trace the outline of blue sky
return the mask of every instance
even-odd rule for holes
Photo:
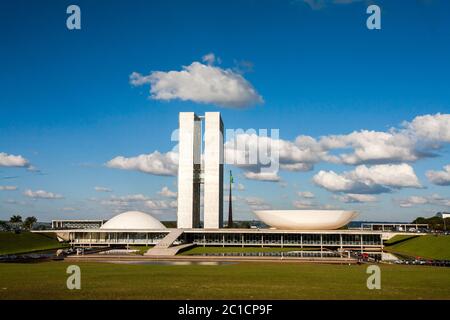
[[[226,128],[278,128],[283,141],[296,150],[312,152],[316,160],[300,160],[293,154],[286,154],[285,163],[310,164],[310,171],[279,170],[276,181],[249,180],[245,169],[229,166],[242,190],[236,192],[236,218],[251,219],[254,208],[350,208],[360,211],[360,219],[402,221],[450,209],[450,195],[445,166],[450,164],[449,148],[450,80],[450,4],[446,1],[370,1],[382,7],[382,30],[367,30],[366,25],[368,1],[358,1],[342,4],[331,0],[288,1],[3,1],[0,5],[1,72],[0,81],[0,156],[0,220],[13,214],[36,215],[40,221],[55,218],[107,218],[122,210],[137,209],[152,213],[162,220],[175,218],[174,194],[160,191],[165,187],[176,193],[176,178],[150,170],[123,170],[106,164],[120,155],[129,159],[159,151],[164,155],[176,145],[170,139],[180,111],[221,111]],[[133,85],[129,77],[134,71],[145,77],[159,70],[166,81],[169,71],[177,72],[195,62],[205,70],[227,75],[246,89],[252,88],[265,102],[252,104],[252,98],[237,107],[217,102],[214,98],[162,99],[148,92],[154,84]],[[66,29],[66,7],[71,4],[80,5],[82,30]],[[324,147],[324,138],[339,134],[340,148]],[[314,150],[295,140],[300,135],[314,139]],[[196,85],[175,81],[168,88]],[[392,182],[392,172],[406,173]],[[345,160],[341,155],[355,153],[358,157]],[[216,59],[212,62],[201,58],[212,53]],[[240,100],[239,93],[233,93],[227,98]],[[361,130],[375,131],[370,139]],[[297,193],[306,191],[313,193],[308,198]],[[371,190],[361,194],[361,183]],[[389,145],[379,142],[386,138]]]

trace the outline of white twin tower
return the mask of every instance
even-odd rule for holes
[[[192,112],[181,112],[179,115],[179,158],[178,181],[178,199],[177,228],[200,228],[201,184],[203,184],[204,196],[204,228],[223,228],[223,191],[224,129],[223,123],[219,112],[206,112],[204,116],[199,116]],[[204,151],[202,160],[202,124],[204,121]]]

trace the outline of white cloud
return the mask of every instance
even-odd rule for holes
[[[280,181],[281,178],[278,176],[277,172],[256,172],[246,171],[248,172],[244,172],[245,179],[246,178],[250,180],[255,180],[272,182],[276,182]]]
[[[240,199],[244,200],[247,205],[253,210],[266,210],[271,209],[271,206],[263,199],[258,197],[250,196],[249,197],[239,198],[237,199]]]
[[[245,191],[245,186],[243,184],[239,183],[233,185],[233,190],[241,191]],[[229,190],[229,183],[225,183],[224,186],[224,190]]]
[[[177,200],[162,200],[152,199],[146,195],[140,194],[132,194],[130,195],[118,196],[114,196],[114,195],[107,199],[91,199],[94,201],[98,201],[102,205],[110,207],[114,210],[118,212],[126,210],[133,210],[144,211],[150,209],[151,213],[159,214],[164,213],[169,213],[173,211],[177,206]]]
[[[177,197],[177,193],[173,191],[172,191],[166,186],[165,186],[157,193],[160,195],[164,197],[175,198]]]
[[[420,138],[426,140],[442,142],[450,143],[450,114],[442,114],[438,113],[433,115],[428,115],[418,116],[410,123],[405,123],[405,127],[416,134]]]
[[[450,184],[450,165],[445,165],[443,171],[436,171],[430,170],[426,172],[426,175],[430,182],[437,185],[444,186],[449,186]]]
[[[397,164],[395,165],[377,165],[369,167],[364,165],[356,167],[354,171],[350,172],[349,177],[355,181],[361,181],[365,183],[372,183],[397,188],[420,188],[421,185],[412,167],[407,164]]]
[[[217,61],[220,65],[221,61],[221,59],[217,57],[216,57],[214,53],[211,53],[207,54],[202,57],[202,61],[209,65],[212,65],[216,63]]]
[[[134,157],[129,157],[129,158],[121,156],[116,157],[106,163],[107,167],[126,170],[134,170],[150,174],[166,176],[173,176],[177,174],[178,162],[178,153],[172,152],[168,152],[164,154],[157,151],[150,154],[144,154]]]
[[[14,191],[18,189],[18,187],[16,186],[0,186],[0,191]]]
[[[129,202],[133,202],[146,201],[150,198],[142,194],[131,194],[133,195],[119,196],[112,196],[111,199],[112,200],[124,201]]]
[[[225,163],[244,169],[246,171],[244,174],[248,179],[252,179],[276,182],[280,180],[277,174],[278,169],[289,171],[309,171],[313,169],[314,164],[327,157],[326,153],[316,141],[315,139],[305,136],[300,136],[293,142],[280,139],[276,139],[254,133],[239,133],[225,143]]]
[[[112,189],[105,187],[97,186],[93,189],[95,189],[95,191],[100,192],[112,192]]]
[[[310,198],[315,198],[315,196],[312,192],[308,191],[302,191],[304,192],[299,191],[298,194],[299,196],[303,198],[307,198],[312,199]]]
[[[329,149],[351,148],[353,152],[349,153],[342,153],[337,155],[336,162],[353,165],[367,163],[382,163],[405,162],[417,161],[422,155],[416,148],[416,140],[409,135],[404,133],[396,133],[380,132],[363,130],[358,132],[353,132],[347,135],[332,135],[323,137],[320,141],[324,148]]]
[[[188,66],[184,66],[181,71],[171,71],[167,72],[155,71],[146,76],[134,71],[130,76],[130,83],[134,86],[140,86],[146,84],[150,84],[150,93],[152,99],[165,101],[177,99],[184,101],[191,101],[199,103],[210,104],[230,108],[241,108],[263,103],[263,99],[249,82],[239,74],[230,69],[224,69],[211,65],[217,60],[213,54],[208,54],[202,58],[209,64],[203,64],[198,62],[194,62]]]
[[[307,209],[315,207],[315,205],[312,201],[308,200],[296,200],[294,201],[293,202],[293,206],[298,209]]]
[[[346,195],[339,196],[336,198],[340,201],[346,203],[361,203],[372,202],[376,202],[378,201],[376,196],[372,195],[362,194],[344,194]]]
[[[356,194],[373,194],[389,192],[393,189],[408,188],[420,188],[421,186],[417,177],[414,172],[413,168],[407,164],[400,164],[398,165],[377,165],[369,167],[362,165],[358,166],[352,171],[339,174],[332,171],[319,171],[313,178],[314,183],[330,191],[337,192],[342,192]]]
[[[433,194],[430,196],[411,196],[405,199],[396,199],[395,202],[398,202],[400,207],[404,208],[408,208],[420,205],[429,205],[446,206],[450,206],[450,199],[447,199],[437,194]]]
[[[158,211],[161,210],[173,209],[177,208],[177,201],[173,200],[174,201],[158,200],[149,200],[145,202],[146,207],[150,209]]]
[[[281,181],[278,170],[293,171],[310,171],[314,169],[314,165],[321,162],[359,166],[364,165],[381,165],[410,163],[423,158],[436,156],[436,151],[443,147],[444,143],[450,142],[450,129],[448,125],[450,115],[444,114],[418,116],[410,122],[404,122],[400,128],[392,128],[385,132],[362,130],[342,135],[330,135],[317,138],[304,135],[300,135],[292,141],[269,137],[250,132],[235,134],[233,138],[225,142],[225,163],[243,169],[246,179],[277,182]],[[178,155],[175,151],[163,154],[155,152],[134,157],[116,157],[107,163],[108,167],[131,170],[135,170],[158,175],[177,175]],[[357,186],[351,177],[330,172],[322,172],[317,178],[333,180],[328,189],[352,193],[352,187],[361,187],[363,191],[376,193],[389,191],[389,185],[383,182],[373,183],[361,183]],[[420,185],[409,179],[407,185]],[[358,174],[363,174],[364,167],[360,167]],[[252,151],[257,154],[252,161]],[[270,170],[261,170],[270,166]],[[413,180],[415,175],[409,175]]]
[[[443,143],[450,143],[450,114],[437,114],[431,115],[416,116],[411,122],[404,122],[400,128],[392,128],[386,132],[365,130],[355,131],[349,134],[339,135],[330,135],[321,137],[317,142],[313,137],[303,136],[303,140],[309,141],[310,160],[305,163],[316,163],[320,161],[353,165],[366,164],[385,164],[409,162],[413,162],[423,158],[436,156],[435,152],[441,148]],[[337,151],[333,156],[328,153],[333,150]],[[346,151],[350,148],[350,152]]]
[[[2,152],[0,152],[0,166],[9,167],[29,167],[30,165],[29,161],[22,156],[20,155],[12,155]]]
[[[61,199],[64,197],[61,195],[57,194],[50,192],[49,192],[42,190],[33,191],[29,189],[24,192],[25,197],[26,196],[35,199]]]

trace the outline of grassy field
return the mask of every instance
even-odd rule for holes
[[[450,236],[443,236],[428,235],[422,236],[415,237],[406,241],[396,243],[390,246],[386,247],[386,251],[395,252],[407,255],[416,257],[417,256],[424,258],[437,259],[441,259],[450,260]]]
[[[135,265],[99,263],[77,263],[81,269],[81,290],[67,290],[66,285],[68,262],[47,262],[35,264],[0,264],[0,299],[450,299],[450,268],[415,266],[381,265],[381,290],[368,290],[366,286],[366,265],[328,265],[281,263],[243,263],[211,266],[199,265],[168,266],[164,265]]]
[[[408,240],[420,236],[418,235],[397,235],[384,242],[385,245],[391,245]]]
[[[9,254],[13,254],[55,249],[63,247],[63,245],[58,242],[56,238],[40,234],[36,234],[28,232],[24,232],[17,234],[10,232],[0,232],[0,255]]]

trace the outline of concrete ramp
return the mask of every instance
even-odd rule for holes
[[[194,246],[194,244],[190,243],[186,244],[185,244],[174,246],[172,246],[168,248],[158,248],[154,247],[148,250],[144,255],[147,256],[154,256],[152,257],[159,256],[174,256],[181,250]]]
[[[145,255],[155,256],[155,255],[159,256],[163,255],[168,256],[172,256],[177,254],[179,250],[187,247],[193,245],[191,244],[173,246],[173,244],[183,233],[183,229],[175,229],[171,231],[167,235],[152,248],[147,251]]]

